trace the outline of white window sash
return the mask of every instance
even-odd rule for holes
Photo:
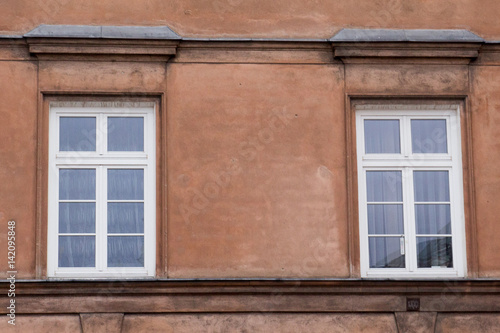
[[[155,273],[156,255],[156,178],[155,172],[156,164],[156,146],[155,107],[77,107],[55,106],[51,105],[49,116],[49,172],[47,262],[47,273],[50,278],[128,278],[154,277]],[[60,168],[91,168],[96,170],[96,222],[95,229],[96,239],[95,248],[96,254],[95,261],[96,267],[58,267],[59,231],[59,172]],[[112,168],[135,169],[144,169],[144,267],[107,267],[107,192],[107,170]],[[144,152],[107,152],[107,116],[134,117],[144,117]],[[96,116],[96,152],[81,151],[71,152],[58,150],[59,144],[59,118],[66,116],[70,117],[87,116]],[[132,232],[126,234],[132,236]],[[81,202],[86,200],[75,200]],[[142,200],[131,200],[137,202]]]
[[[414,108],[408,107],[400,110],[396,109],[384,110],[379,107],[372,110],[368,108],[356,111],[356,139],[358,174],[358,187],[360,246],[360,264],[361,276],[365,278],[460,278],[466,276],[465,229],[463,199],[462,163],[461,148],[460,123],[460,111],[458,106],[448,110]],[[405,268],[370,268],[368,238],[366,173],[370,170],[402,170],[404,233],[405,231]],[[450,207],[452,224],[451,228],[453,264],[453,268],[417,268],[417,254],[414,192],[413,191],[413,171],[419,170],[445,170],[449,172]],[[365,119],[400,119],[400,154],[365,154],[364,122]],[[446,119],[447,153],[433,154],[413,154],[410,132],[411,126],[411,119]]]

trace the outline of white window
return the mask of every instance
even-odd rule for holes
[[[361,277],[425,277],[429,278],[460,277],[465,276],[465,246],[460,123],[458,106],[440,106],[435,108],[419,106],[364,106],[356,107],[357,158],[358,168]]]
[[[50,108],[49,131],[49,204],[48,227],[48,277],[90,278],[95,277],[131,277],[154,276],[155,266],[155,124],[154,105],[126,107],[114,107],[113,103],[76,103],[76,107],[53,104]]]

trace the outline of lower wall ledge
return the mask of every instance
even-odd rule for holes
[[[163,280],[144,280],[142,281],[16,281],[15,288],[16,314],[69,314],[92,313],[240,313],[335,313],[339,312],[360,313],[406,312],[408,308],[408,299],[420,301],[418,309],[422,312],[500,312],[500,280],[414,281],[333,280],[179,280],[175,281]],[[8,282],[1,282],[0,287],[7,291],[9,287]],[[0,313],[7,314],[8,308],[2,307]]]

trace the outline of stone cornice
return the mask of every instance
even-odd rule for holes
[[[34,38],[28,37],[27,42],[30,53],[43,60],[50,60],[54,59],[61,60],[119,60],[152,61],[167,61],[176,54],[176,50],[179,43],[178,41],[164,40],[144,40],[122,39],[109,39],[55,38]]]
[[[441,64],[468,64],[474,59],[478,57],[482,43],[434,43],[412,42],[334,42],[332,45],[334,53],[334,57],[340,59],[345,63],[418,63]]]
[[[335,58],[345,63],[408,63],[467,64],[478,57],[482,44],[478,43],[416,43],[412,42],[352,43],[345,42],[337,43],[331,43],[332,51],[327,42],[257,41],[228,41],[212,40],[202,41],[106,39],[58,38],[26,38],[25,42],[28,47],[29,53],[42,60],[88,60],[101,59],[106,60],[167,61],[176,55],[178,51],[182,52],[175,62],[231,62],[284,63],[333,63]],[[19,43],[24,40],[15,40]]]
[[[466,30],[445,30],[417,29],[413,30],[397,29],[343,29],[330,39],[331,40],[335,57],[340,59],[345,63],[394,63],[467,64],[472,60],[478,57],[480,47],[485,42],[482,38]]]
[[[340,62],[348,63],[380,63],[393,64],[397,63],[432,64],[469,64],[472,60],[475,65],[500,63],[500,50],[497,44],[485,41],[480,37],[466,30],[411,30],[371,29],[343,29],[330,39],[221,38],[183,38],[166,26],[154,27],[89,26],[69,25],[42,25],[21,36],[0,36],[0,45],[3,49],[0,60],[19,59],[62,60],[101,61],[117,60],[130,61],[172,61],[198,63],[278,63],[301,64],[324,64]],[[10,47],[16,47],[16,53],[6,50]]]
[[[472,65],[482,66],[486,66],[490,65],[492,66],[496,66],[500,65],[500,42],[490,42],[483,44],[480,51],[479,56]]]
[[[62,60],[116,60],[153,61],[167,61],[176,54],[176,47],[182,38],[168,27],[164,26],[154,27],[100,26],[56,25],[41,25],[24,35],[27,41],[29,52],[40,59],[49,60],[53,59]]]

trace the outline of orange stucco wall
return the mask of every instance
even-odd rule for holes
[[[0,232],[1,242],[0,253],[5,259],[0,265],[4,276],[7,270],[7,220],[12,219],[19,221],[16,227],[18,247],[16,249],[16,261],[20,279],[34,276],[35,263],[34,259],[35,245],[36,186],[37,106],[37,65],[29,62],[0,61],[0,75],[1,79],[0,98],[2,102],[0,108],[0,165],[0,196],[1,200],[0,217],[1,224],[5,227]]]
[[[168,255],[169,273],[171,277],[236,276],[266,277],[279,276],[315,277],[335,276],[346,277],[349,273],[347,257],[346,195],[343,99],[343,69],[338,66],[303,66],[252,64],[205,65],[201,64],[175,64],[168,71],[169,96],[167,105],[169,124],[169,194]]]
[[[5,61],[0,61],[1,85],[0,125],[2,166],[0,170],[1,223],[16,219],[18,241],[17,264],[20,278],[35,278],[36,210],[44,208],[37,206],[36,172],[38,143],[38,118],[42,112],[37,91],[121,93],[148,92],[165,94],[168,184],[165,237],[166,257],[166,276],[176,278],[205,277],[350,277],[347,188],[346,141],[345,94],[442,95],[469,96],[471,110],[475,198],[475,213],[477,220],[477,235],[479,276],[500,277],[500,262],[494,258],[498,252],[496,206],[499,200],[500,176],[497,168],[500,130],[497,125],[496,66],[438,65],[362,65],[334,63],[324,64],[230,63],[174,62],[167,65],[159,62],[53,61]],[[7,272],[6,261],[1,261],[0,271]],[[7,255],[6,246],[1,246],[0,255]],[[0,233],[5,237],[7,231],[5,227]]]
[[[2,165],[0,172],[2,210],[0,217],[3,223],[10,219],[17,220],[18,253],[17,262],[20,279],[35,277],[35,243],[37,139],[38,89],[45,91],[130,92],[141,91],[166,92],[168,175],[167,228],[165,238],[167,250],[166,266],[169,277],[349,277],[346,177],[345,93],[440,94],[468,94],[468,76],[472,77],[471,97],[473,154],[479,262],[480,276],[500,276],[500,263],[494,259],[499,247],[496,238],[498,224],[494,208],[498,202],[499,177],[497,165],[498,137],[495,67],[439,66],[422,69],[409,65],[394,66],[247,64],[134,63],[1,61],[2,83],[0,93],[4,102],[0,105],[2,146]],[[5,273],[7,262],[1,261],[0,268]],[[6,257],[6,246],[1,246],[0,253]],[[7,229],[0,231],[5,236]]]
[[[485,66],[475,68],[472,72],[473,98],[471,98],[473,121],[473,143],[475,167],[474,177],[476,186],[476,205],[479,261],[480,275],[487,277],[500,277],[500,262],[498,255],[500,248],[500,242],[496,236],[500,231],[500,219],[498,213],[498,205],[500,201],[500,170],[497,166],[500,162],[500,115],[500,97],[498,93],[500,86],[498,79],[500,67]]]
[[[467,249],[477,247],[477,272],[480,277],[500,277],[498,205],[500,201],[500,99],[499,62],[431,64],[346,64],[334,59],[329,45],[310,51],[288,51],[273,59],[263,50],[242,51],[198,50],[180,47],[174,59],[168,63],[159,61],[38,60],[30,55],[26,46],[1,45],[0,51],[0,220],[3,226],[10,219],[17,220],[17,278],[36,278],[36,217],[45,201],[37,196],[37,186],[43,186],[43,179],[37,181],[37,161],[45,159],[36,148],[43,144],[43,92],[113,95],[146,93],[163,97],[167,145],[162,152],[166,158],[166,205],[163,210],[165,225],[161,236],[166,250],[164,277],[181,278],[214,277],[327,277],[344,278],[356,276],[356,248],[350,263],[347,177],[354,175],[348,167],[348,150],[346,132],[347,95],[422,97],[450,96],[462,102],[470,113],[471,132],[465,134],[472,144],[470,166],[474,181],[467,188],[467,224],[475,218],[477,237],[469,233]],[[233,0],[209,2],[193,1],[164,2],[160,1],[129,1],[125,7],[112,0],[78,3],[68,0],[0,2],[0,33],[21,34],[43,24],[168,25],[183,36],[294,37],[329,38],[342,27],[430,28],[466,28],[489,40],[500,39],[500,25],[494,24],[500,3],[493,1],[460,1],[435,3],[428,1],[347,1],[335,4],[325,1],[266,2]],[[7,258],[5,227],[0,230],[0,258]],[[0,277],[8,270],[6,260],[0,260]],[[45,255],[43,243],[38,256]]]
[[[337,31],[345,27],[368,28],[449,29],[468,29],[486,38],[496,40],[500,40],[500,27],[497,23],[497,15],[500,10],[500,3],[494,0],[460,0],[456,1],[402,0],[384,0],[380,1],[364,0],[331,1],[323,0],[306,1],[226,0],[207,1],[195,0],[172,0],[127,1],[126,6],[122,1],[116,0],[90,1],[82,2],[74,0],[22,0],[18,1],[1,1],[0,6],[1,19],[0,26],[0,33],[24,33],[41,24],[123,25],[167,25],[183,36],[243,36],[266,37],[300,37],[329,38]]]

